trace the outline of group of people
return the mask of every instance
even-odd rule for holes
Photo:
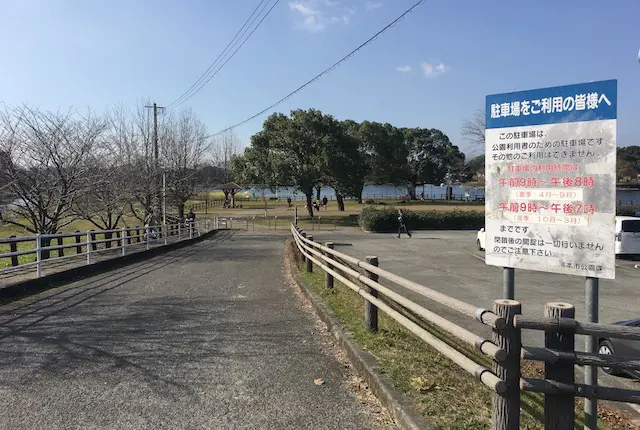
[[[324,206],[326,210],[328,207],[328,199],[325,195],[321,200],[316,199],[312,204],[315,210],[318,211],[320,210],[321,206]],[[292,201],[291,196],[287,198],[288,207],[291,208],[292,206]]]

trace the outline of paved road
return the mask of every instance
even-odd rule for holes
[[[484,252],[476,250],[475,239],[476,232],[464,231],[415,231],[411,239],[404,236],[399,240],[392,234],[368,234],[354,230],[348,231],[313,231],[314,241],[334,241],[336,250],[361,259],[368,255],[378,255],[380,267],[428,287],[477,306],[491,308],[493,300],[502,296],[502,269],[484,264]],[[576,308],[576,318],[584,320],[584,279],[580,277],[520,270],[516,274],[516,298],[522,303],[523,313],[533,316],[543,316],[544,304],[551,301],[561,301],[573,304]],[[600,280],[600,322],[607,323],[638,317],[640,313],[640,270],[633,267],[640,262],[617,260],[616,280]],[[384,283],[399,290],[416,302],[476,333],[486,336],[492,335],[486,327],[467,317],[436,304],[413,292],[389,283]],[[640,389],[640,384],[629,379],[609,376],[600,371],[600,378],[603,385],[613,385],[633,389]],[[525,331],[522,343],[543,346],[543,332]],[[576,344],[580,349],[584,344],[583,337],[576,337]],[[634,406],[634,413],[640,412],[640,407]]]
[[[156,429],[160,428],[255,429],[352,429],[383,428],[378,407],[360,402],[346,379],[354,376],[329,343],[328,334],[320,332],[317,319],[301,306],[293,288],[281,274],[283,236],[224,232],[210,240],[114,271],[98,275],[0,308],[0,428],[23,429]],[[324,378],[325,385],[314,385],[315,378]]]

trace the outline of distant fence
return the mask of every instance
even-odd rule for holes
[[[95,255],[109,251],[119,250],[122,256],[127,255],[127,250],[144,248],[149,249],[153,245],[167,245],[169,241],[173,241],[196,237],[200,235],[199,223],[174,223],[165,225],[140,226],[108,230],[90,230],[86,232],[77,231],[73,233],[57,234],[43,234],[25,237],[12,237],[0,239],[0,251],[9,247],[9,252],[0,252],[0,262],[4,262],[3,266],[8,266],[0,269],[0,274],[33,268],[38,278],[42,276],[44,264],[73,258],[84,257],[85,264],[92,264]],[[205,230],[209,230],[209,220],[205,220]],[[54,252],[57,256],[53,257]]]
[[[289,225],[292,221],[295,222],[295,215],[290,216],[248,216],[214,217],[213,224],[215,229],[238,230],[252,231],[261,230],[287,231]],[[320,215],[313,220],[305,221],[305,225],[314,230],[336,230],[338,227],[334,219],[325,217],[325,219]]]
[[[521,304],[515,300],[501,299],[494,301],[492,310],[475,307],[379,268],[378,257],[371,256],[362,261],[334,250],[333,242],[319,243],[310,235],[291,223],[290,228],[300,259],[305,263],[307,272],[312,272],[315,265],[324,271],[326,288],[333,288],[335,278],[365,299],[364,322],[368,330],[378,331],[378,310],[382,311],[492,390],[492,430],[515,430],[520,428],[520,397],[522,391],[544,393],[544,429],[573,429],[575,425],[574,399],[578,397],[635,403],[640,403],[640,391],[580,384],[575,382],[574,365],[640,370],[640,361],[636,358],[575,351],[574,334],[591,335],[601,338],[619,338],[640,340],[640,328],[592,323],[582,323],[574,320],[575,310],[572,305],[563,303],[547,303],[544,318],[531,318],[521,315]],[[492,340],[485,339],[428,310],[380,283],[379,278],[408,289],[492,328]],[[475,348],[493,361],[492,370],[474,361],[436,337],[420,324],[420,320],[428,321],[455,339]],[[544,379],[521,378],[521,358],[545,362]],[[521,346],[521,336],[524,329],[545,331],[545,348]],[[418,318],[407,318],[407,313],[412,314]]]

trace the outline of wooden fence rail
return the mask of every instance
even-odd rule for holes
[[[492,406],[492,430],[514,430],[520,427],[520,397],[522,391],[539,392],[545,395],[544,429],[572,429],[575,425],[575,397],[581,397],[635,403],[640,403],[640,391],[575,383],[574,365],[608,367],[624,370],[640,370],[640,358],[598,354],[575,350],[575,334],[590,335],[600,338],[620,338],[640,341],[640,328],[626,326],[579,322],[574,319],[575,309],[571,304],[551,302],[546,305],[544,317],[535,318],[521,315],[521,304],[513,300],[495,300],[492,310],[475,307],[382,269],[376,256],[369,256],[363,261],[335,250],[332,241],[323,245],[292,223],[290,227],[300,261],[305,262],[308,273],[320,268],[325,272],[325,288],[334,288],[335,279],[364,298],[365,304],[364,324],[369,330],[378,331],[378,311],[382,311],[494,391]],[[403,287],[467,316],[472,317],[493,329],[492,340],[484,339],[421,306],[379,282],[383,279]],[[448,333],[451,337],[472,346],[493,360],[493,369],[488,369],[437,338],[418,322],[425,321]],[[520,359],[545,362],[545,379],[520,378]],[[540,330],[545,332],[545,347],[521,346],[522,330]],[[406,310],[418,317],[418,321],[408,318],[395,308]]]

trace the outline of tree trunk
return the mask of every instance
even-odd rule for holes
[[[306,203],[307,211],[310,217],[313,218],[313,205],[312,201],[313,193],[311,192],[305,192],[306,199]]]
[[[230,194],[231,194],[231,204],[232,208],[235,208],[235,195],[236,193],[233,189]]]
[[[340,211],[345,211],[345,207],[343,197],[341,194],[336,193],[336,198],[339,212]]]
[[[183,218],[184,216],[185,209],[185,205],[186,204],[182,203],[178,205],[179,214],[179,218]]]
[[[225,201],[227,201],[228,200],[229,192],[228,190],[223,190],[224,195],[225,197]]]
[[[319,200],[320,200],[321,196],[321,186],[315,186],[316,192],[316,199]]]
[[[364,188],[364,184],[362,184],[358,186],[358,192],[357,196],[354,196],[358,198],[357,202],[358,204],[362,204],[363,203],[362,198],[363,190]]]
[[[407,187],[407,189],[410,200],[417,200],[416,193],[416,188],[417,184],[413,183]]]
[[[108,240],[112,238],[113,233],[111,232],[105,232],[104,236],[105,240]],[[105,248],[110,248],[112,247],[112,243],[109,241],[105,242]]]

